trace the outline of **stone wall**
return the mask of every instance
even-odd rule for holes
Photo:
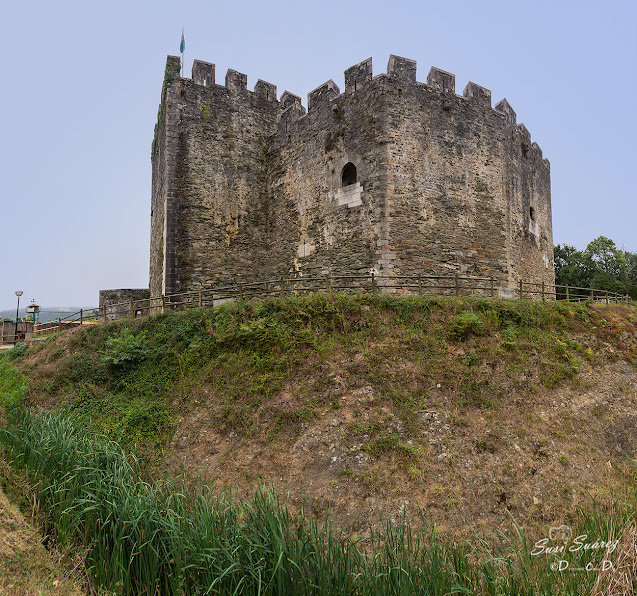
[[[153,146],[153,187],[151,225],[150,291],[155,296],[233,280],[246,281],[277,275],[324,273],[355,273],[447,275],[454,273],[495,278],[504,296],[521,280],[554,284],[549,164],[505,99],[492,108],[490,90],[469,82],[461,96],[455,94],[455,76],[432,67],[426,83],[417,82],[415,61],[391,55],[387,72],[373,77],[371,58],[346,70],[344,92],[331,80],[309,93],[307,114],[298,96],[286,91],[277,102],[275,86],[259,80],[251,92],[246,87],[247,76],[229,69],[223,86],[214,83],[215,65],[195,61],[192,80],[178,77],[179,58],[169,56]]]
[[[110,321],[127,318],[133,318],[146,315],[150,313],[150,294],[149,289],[112,289],[110,290],[100,290],[99,295],[99,316],[104,317],[104,308],[106,311],[106,320]]]

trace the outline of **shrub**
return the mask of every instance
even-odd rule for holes
[[[124,328],[118,337],[112,337],[107,339],[105,349],[102,356],[102,362],[110,365],[116,367],[126,366],[140,362],[148,357],[150,352],[146,342],[146,332],[144,331],[134,335],[128,328]]]
[[[450,324],[449,335],[458,341],[463,341],[472,335],[483,335],[486,331],[484,323],[480,316],[470,311],[463,311],[454,317]]]
[[[8,355],[11,360],[15,359],[19,357],[23,356],[27,349],[27,344],[23,342],[17,342],[13,347],[13,348],[8,351]]]

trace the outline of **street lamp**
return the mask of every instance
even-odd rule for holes
[[[17,303],[16,316],[15,325],[14,344],[18,343],[17,342],[18,332],[18,327],[19,307],[19,303],[20,297],[23,293],[23,291],[16,291],[15,293],[17,297]]]

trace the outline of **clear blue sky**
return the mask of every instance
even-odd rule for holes
[[[151,180],[150,150],[167,53],[178,55],[182,25],[186,35],[186,74],[195,58],[217,64],[217,82],[222,84],[228,67],[247,74],[250,90],[259,77],[305,98],[308,92],[331,78],[343,89],[343,70],[372,55],[375,73],[384,72],[390,53],[418,60],[418,80],[425,81],[431,65],[455,73],[458,94],[470,80],[492,90],[492,105],[505,96],[551,162],[554,241],[582,248],[601,234],[637,252],[637,2],[633,0],[581,1],[491,1],[479,0],[387,2],[362,1],[270,2],[119,1],[95,2],[0,0],[2,75],[0,81],[0,175],[1,226],[0,309],[15,307],[15,290],[23,290],[25,303],[34,298],[42,305],[97,305],[99,288],[147,287]]]

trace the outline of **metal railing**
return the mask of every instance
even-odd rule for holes
[[[442,296],[481,296],[495,298],[550,300],[562,300],[570,302],[587,301],[606,304],[631,304],[629,296],[605,290],[520,281],[514,287],[494,278],[461,276],[456,274],[448,276],[406,275],[383,276],[371,273],[346,275],[285,276],[252,282],[238,282],[211,287],[202,286],[196,290],[161,296],[113,303],[78,311],[58,320],[34,325],[34,337],[44,336],[78,326],[127,318],[137,318],[162,312],[207,306],[216,306],[232,300],[249,300],[271,296],[301,295],[313,292],[363,292]]]

